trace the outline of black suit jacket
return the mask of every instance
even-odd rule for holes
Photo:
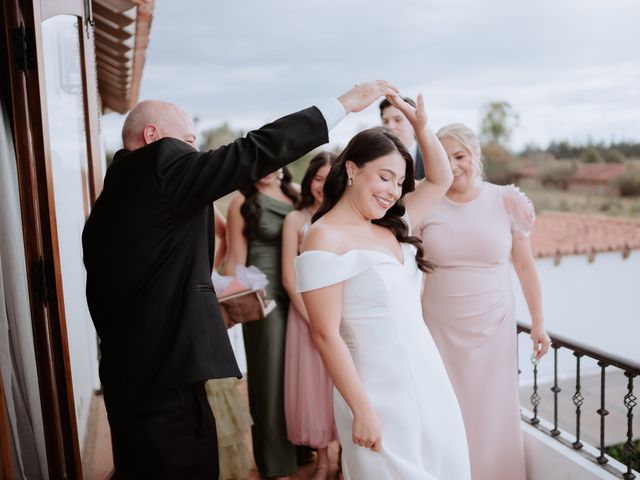
[[[327,125],[319,109],[312,107],[273,122],[218,150],[199,153],[181,140],[165,138],[134,151],[119,150],[106,174],[103,191],[97,200],[83,231],[84,261],[87,273],[87,299],[91,315],[101,342],[100,378],[111,399],[162,391],[185,383],[240,375],[221,316],[211,280],[211,250],[213,243],[212,202],[250,182],[254,182],[328,141]]]
[[[417,180],[421,180],[425,178],[425,176],[423,160],[422,154],[419,147],[417,149],[417,153],[414,166],[415,166],[415,179]]]

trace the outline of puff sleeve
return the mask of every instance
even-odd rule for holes
[[[504,206],[510,217],[512,234],[520,238],[528,237],[532,232],[535,221],[535,210],[533,204],[527,196],[519,190],[519,188],[513,185],[507,185],[502,188]]]

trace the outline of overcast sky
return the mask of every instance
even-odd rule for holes
[[[459,120],[477,129],[483,104],[497,100],[509,101],[521,118],[511,146],[518,149],[530,143],[545,146],[553,139],[580,141],[640,140],[640,0],[442,0],[226,0],[157,0],[141,88],[141,99],[154,98],[177,103],[200,120],[200,127],[214,126],[225,121],[244,130],[255,128],[277,117],[346,91],[354,84],[383,77],[397,85],[406,96],[424,93],[432,129]],[[376,106],[361,113],[351,115],[331,133],[332,143],[344,144],[361,128],[379,124]],[[120,147],[119,130],[124,118],[109,113],[102,122],[108,149]]]

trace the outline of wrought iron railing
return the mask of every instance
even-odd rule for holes
[[[640,364],[582,344],[559,335],[551,335],[551,348],[553,356],[553,386],[549,389],[553,394],[553,428],[547,428],[542,425],[538,416],[538,408],[541,402],[538,381],[538,361],[532,357],[533,369],[533,390],[530,398],[533,416],[522,414],[523,420],[567,446],[605,469],[610,473],[625,480],[631,480],[636,478],[632,469],[632,463],[635,451],[633,425],[634,409],[637,405],[637,398],[634,393],[634,379],[640,375]],[[627,425],[626,441],[623,446],[623,457],[622,462],[626,468],[623,472],[610,464],[605,452],[605,436],[606,418],[609,413],[606,408],[606,367],[616,367],[623,371],[627,379],[626,394],[620,400],[626,409]],[[599,437],[599,445],[594,447],[599,451],[599,455],[595,455],[585,449],[581,439],[581,418],[584,399],[582,392],[580,367],[582,357],[587,357],[595,360],[600,368],[600,408],[595,412],[600,416]],[[558,397],[561,391],[558,381],[558,349],[566,349],[572,352],[576,362],[575,389],[571,397],[575,410],[575,437],[573,441],[563,436],[562,432],[558,427]],[[518,322],[518,335],[522,332],[530,333],[530,326]]]

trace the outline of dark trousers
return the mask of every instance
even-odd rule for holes
[[[115,471],[115,479],[176,479],[193,480],[198,479],[215,480],[219,479],[218,448],[215,421],[207,400],[203,381],[176,388],[138,400],[128,402],[116,397],[105,387],[105,401],[111,430]]]

